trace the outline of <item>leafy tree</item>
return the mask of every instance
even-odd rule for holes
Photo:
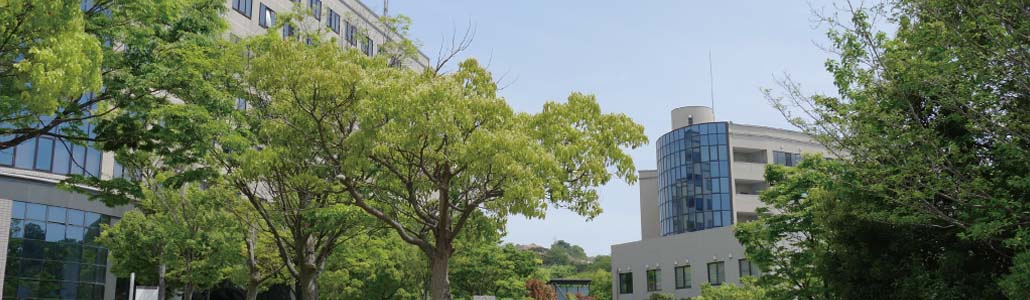
[[[589,296],[594,299],[599,300],[609,300],[613,299],[611,292],[612,290],[612,276],[608,268],[603,269],[593,269],[592,271],[588,271],[570,276],[573,278],[591,279]]]
[[[702,287],[701,296],[693,298],[697,300],[742,300],[767,299],[767,292],[763,287],[755,283],[755,278],[746,277],[742,279],[742,285],[724,284],[726,285],[715,286],[705,283]]]
[[[559,240],[554,242],[544,255],[544,263],[548,265],[580,265],[586,262],[588,258],[583,248],[577,245],[572,245],[562,240]]]
[[[325,53],[331,50],[304,51],[286,42],[268,41],[269,55],[256,51],[254,88],[268,93],[265,101],[276,113],[262,117],[277,128],[276,136],[291,137],[291,149],[290,154],[320,162],[317,168],[331,172],[317,177],[334,179],[348,194],[350,202],[391,227],[403,240],[419,247],[430,260],[432,299],[450,299],[450,285],[447,275],[455,240],[474,218],[487,218],[500,225],[511,213],[541,218],[548,204],[566,207],[590,217],[600,212],[594,186],[607,182],[612,175],[608,168],[613,166],[617,175],[631,181],[635,179],[631,160],[620,147],[635,147],[646,141],[640,126],[623,115],[603,114],[591,95],[573,94],[567,103],[549,103],[540,114],[515,113],[495,93],[495,87],[487,72],[474,61],[466,61],[455,74],[418,73],[406,69],[388,68],[383,60],[356,59],[357,54],[324,54],[316,60],[309,53]],[[285,140],[265,143],[271,149]]]
[[[227,59],[226,65],[241,67],[231,90],[251,104],[252,109],[236,112],[223,120],[229,128],[215,139],[220,146],[213,158],[214,164],[226,171],[225,181],[240,193],[256,212],[272,239],[288,273],[295,280],[297,299],[319,299],[319,279],[335,249],[341,244],[367,235],[375,223],[361,211],[349,205],[351,198],[334,178],[338,168],[321,160],[308,134],[297,134],[291,124],[281,122],[283,118],[306,116],[306,111],[296,109],[296,105],[322,101],[327,98],[348,96],[349,90],[336,84],[356,79],[348,70],[368,61],[363,55],[353,51],[342,51],[332,43],[320,43],[316,33],[297,33],[311,36],[316,45],[308,46],[295,39],[283,39],[273,29],[270,34],[243,41],[247,49],[232,49],[234,56]],[[286,14],[284,22],[291,22]]]
[[[820,269],[822,261],[828,254],[830,247],[827,242],[829,231],[823,222],[825,216],[824,199],[836,197],[831,189],[830,168],[840,168],[841,164],[806,155],[797,167],[770,165],[766,167],[765,178],[772,186],[760,194],[760,200],[768,206],[757,209],[759,217],[756,221],[737,224],[735,230],[736,236],[745,247],[748,259],[766,270],[760,281],[762,285],[768,287],[769,298],[780,299],[836,299],[830,295]]]
[[[320,279],[320,286],[335,292],[321,295],[323,299],[407,299],[411,300],[422,299],[425,283],[428,276],[424,267],[426,263],[420,251],[391,234],[379,232],[358,239],[354,242],[337,248],[327,264],[325,273]]]
[[[450,277],[453,281],[453,289],[455,297],[467,300],[476,295],[492,295],[502,299],[518,299],[526,295],[525,283],[540,265],[540,261],[533,252],[520,250],[513,245],[499,245],[496,241],[465,246],[463,251],[457,254],[452,262]]]
[[[224,270],[234,262],[239,238],[230,214],[223,208],[224,198],[233,195],[225,190],[201,190],[195,187],[184,186],[177,189],[160,189],[148,190],[136,210],[129,211],[112,227],[104,229],[98,241],[110,250],[115,258],[112,271],[120,276],[126,276],[134,272],[140,275],[140,282],[158,283],[160,298],[164,297],[167,279],[184,289],[183,299],[191,300],[193,292],[211,287],[225,278]]]
[[[610,179],[609,166],[615,167],[617,175],[629,181],[635,180],[631,159],[621,149],[622,145],[634,147],[646,141],[640,127],[624,116],[603,114],[591,96],[573,94],[567,103],[549,103],[540,114],[516,114],[494,94],[495,88],[488,74],[474,61],[465,61],[455,74],[413,74],[399,78],[408,84],[382,86],[388,92],[369,91],[376,97],[349,99],[351,105],[371,104],[370,114],[361,118],[359,132],[338,132],[358,119],[324,118],[310,132],[324,132],[313,137],[327,162],[341,170],[340,181],[350,192],[357,206],[389,225],[406,241],[418,246],[429,258],[431,270],[431,299],[449,299],[448,263],[454,251],[453,243],[470,220],[480,214],[502,224],[511,213],[541,218],[548,204],[566,207],[586,216],[596,215],[600,210],[593,187]],[[354,155],[349,149],[360,150],[363,155]],[[369,197],[361,191],[376,191]]]
[[[226,26],[221,18],[225,3],[217,0],[169,0],[137,1],[131,0],[87,1],[71,0],[35,1],[13,0],[0,5],[0,94],[0,151],[39,136],[46,135],[73,142],[95,140],[108,142],[108,150],[114,150],[126,145],[145,145],[154,143],[147,126],[157,123],[149,118],[151,109],[167,104],[172,94],[185,102],[204,101],[220,91],[211,88],[212,82],[203,77],[212,66],[211,43]],[[87,123],[92,123],[93,132],[87,132]]]
[[[840,97],[806,96],[794,82],[786,82],[787,98],[770,97],[796,125],[810,133],[840,157],[847,157],[849,174],[834,181],[861,196],[839,205],[855,207],[868,223],[866,228],[845,227],[855,233],[869,233],[872,228],[895,231],[880,233],[883,238],[913,238],[911,242],[892,241],[876,242],[860,235],[842,236],[841,242],[851,242],[850,254],[863,254],[851,261],[890,261],[870,256],[884,248],[862,248],[887,244],[933,251],[920,255],[941,263],[920,268],[904,268],[888,274],[923,280],[911,286],[927,286],[912,297],[951,298],[997,298],[1001,287],[1010,296],[1025,295],[1027,287],[1009,283],[1019,282],[1021,266],[1012,258],[1025,256],[1029,248],[1030,183],[1030,124],[1030,80],[1025,46],[1030,44],[1030,24],[1024,14],[1026,5],[1023,1],[897,0],[868,8],[849,6],[850,16],[825,18],[834,26],[829,35],[839,57],[827,63]],[[872,20],[891,20],[897,29],[893,35],[876,31]],[[873,290],[868,286],[851,285],[855,280],[837,281],[853,292]],[[958,285],[946,286],[938,279],[948,279]],[[946,272],[961,272],[962,278],[955,278]]]
[[[650,300],[675,300],[675,298],[672,294],[664,293],[650,293],[647,299]]]
[[[285,283],[284,265],[280,257],[272,237],[259,216],[249,203],[236,198],[237,201],[229,201],[228,205],[232,205],[230,211],[238,224],[237,228],[241,230],[239,235],[241,238],[240,257],[242,261],[232,266],[230,279],[237,284],[244,287],[246,300],[256,300],[259,293],[272,285]]]

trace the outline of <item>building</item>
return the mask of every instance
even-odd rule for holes
[[[90,201],[87,196],[57,189],[55,185],[71,173],[106,178],[124,176],[121,166],[114,161],[114,155],[50,137],[39,137],[0,151],[0,248],[5,250],[0,252],[0,291],[5,299],[116,299],[116,292],[124,293],[128,284],[125,279],[118,279],[110,272],[111,260],[106,249],[93,242],[100,232],[100,224],[112,224],[131,207],[107,207],[102,203]],[[274,26],[276,13],[291,11],[293,7],[313,8],[302,23],[308,26],[327,26],[327,35],[336,35],[341,47],[356,47],[369,56],[378,55],[381,44],[403,38],[379,21],[379,16],[358,0],[227,0],[225,18],[230,25],[230,35],[239,37],[262,34]],[[428,67],[428,57],[422,56],[398,63],[404,66],[419,69]],[[95,1],[83,0],[83,8],[90,8]],[[284,29],[285,36],[290,36],[294,30]]]
[[[744,250],[733,234],[732,224],[753,220],[757,217],[756,208],[761,205],[757,194],[768,186],[763,177],[766,164],[796,165],[803,153],[824,153],[824,148],[806,135],[799,132],[716,120],[712,108],[697,106],[686,106],[672,110],[672,129],[657,140],[657,169],[640,171],[641,241],[612,245],[613,298],[621,300],[643,300],[653,293],[673,294],[677,299],[699,296],[701,284],[739,283],[742,276],[756,275],[760,272],[745,256]]]
[[[588,299],[590,293],[589,288],[592,280],[587,279],[566,279],[553,279],[548,281],[548,284],[554,289],[556,296],[556,300],[573,300]]]

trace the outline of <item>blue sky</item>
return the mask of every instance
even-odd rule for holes
[[[776,81],[787,73],[809,92],[834,93],[832,79],[823,64],[831,56],[816,45],[827,45],[826,27],[814,22],[813,8],[831,10],[831,2],[791,1],[566,1],[392,0],[389,8],[390,14],[405,14],[413,19],[411,36],[421,42],[422,50],[433,59],[444,41],[456,31],[460,33],[471,23],[475,31],[474,43],[462,57],[475,57],[488,66],[496,78],[505,74],[503,83],[509,84],[500,93],[516,110],[537,112],[547,100],[563,100],[573,91],[595,94],[605,112],[624,113],[645,126],[645,131],[652,142],[670,129],[670,110],[681,105],[710,105],[708,54],[712,52],[716,119],[741,123],[792,128],[762,97],[761,88],[777,88]],[[509,220],[506,242],[548,245],[559,238],[583,246],[589,255],[610,254],[610,245],[640,240],[638,187],[621,181],[613,181],[599,189],[604,213],[591,221],[567,211],[551,210],[545,220],[530,220],[518,217]],[[638,169],[653,169],[656,163],[654,143],[630,151]],[[365,0],[366,4],[379,12],[383,8],[382,0]]]

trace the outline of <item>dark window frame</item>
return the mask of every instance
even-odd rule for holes
[[[618,273],[618,277],[619,291],[620,294],[633,294],[633,279],[632,272],[627,272],[625,273]]]
[[[652,292],[661,291],[662,287],[661,286],[661,269],[650,269],[646,271],[647,291]]]
[[[708,280],[711,285],[716,286],[723,284],[726,281],[725,276],[725,265],[723,261],[719,261],[715,262],[707,263]],[[715,267],[715,272],[713,275],[713,267]]]
[[[275,25],[276,14],[275,10],[270,8],[263,3],[259,3],[259,26],[266,29],[271,27]]]
[[[687,289],[692,288],[692,282],[691,265],[684,265],[682,266],[678,266],[674,268],[675,278],[675,289]]]
[[[232,5],[232,9],[250,20],[252,18],[253,0],[233,0]]]

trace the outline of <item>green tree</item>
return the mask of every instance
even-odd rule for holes
[[[463,251],[456,254],[452,263],[450,277],[453,283],[453,293],[456,298],[469,299],[476,295],[491,295],[503,299],[519,299],[526,295],[525,283],[540,265],[540,261],[533,252],[520,250],[513,245],[499,245],[499,241],[473,244],[462,247]]]
[[[942,263],[891,274],[923,279],[927,298],[997,298],[1001,287],[1009,296],[1026,295],[1026,285],[1010,284],[1025,279],[1023,259],[1030,248],[1027,225],[1030,221],[1030,158],[1030,100],[1029,58],[1024,50],[1030,42],[1030,22],[1024,15],[1026,3],[1019,1],[897,0],[871,7],[850,7],[850,16],[825,18],[834,26],[829,35],[839,57],[827,63],[840,96],[806,96],[794,82],[785,82],[786,98],[770,97],[792,122],[811,134],[840,157],[847,157],[849,175],[834,181],[861,194],[845,205],[867,210],[862,215],[870,228],[896,229],[883,237],[915,239],[904,245],[932,251],[921,255]],[[883,245],[854,235],[849,253],[879,251],[883,248],[858,248]],[[877,31],[871,20],[890,20],[897,30],[891,35]],[[855,280],[837,282],[856,291],[876,290],[847,283]],[[942,290],[941,278],[949,278],[958,285]],[[946,273],[967,268],[960,279]],[[866,228],[846,227],[857,232],[869,233]],[[855,259],[873,259],[866,254]]]
[[[192,299],[193,292],[211,287],[226,277],[224,270],[237,260],[238,231],[229,213],[223,207],[225,198],[233,195],[226,190],[201,190],[195,187],[184,186],[177,189],[149,189],[134,210],[128,212],[113,227],[105,228],[98,241],[110,250],[114,258],[112,272],[124,277],[134,272],[140,275],[141,282],[158,283],[160,290],[160,299],[164,297],[167,280],[182,288],[184,300]]]
[[[383,300],[394,299],[413,300],[422,299],[425,283],[428,276],[425,268],[426,262],[420,251],[389,232],[378,232],[358,239],[353,242],[337,248],[327,264],[325,273],[320,279],[320,286],[335,292],[323,294],[321,299],[376,299]]]
[[[315,45],[310,46],[293,39],[282,39],[274,29],[267,35],[242,41],[246,49],[231,49],[233,56],[226,59],[225,65],[240,67],[230,90],[251,104],[251,109],[230,114],[223,121],[229,128],[216,138],[219,147],[212,159],[214,165],[224,170],[226,183],[238,191],[256,212],[272,239],[288,273],[295,282],[295,292],[298,299],[311,300],[319,298],[319,279],[330,257],[339,245],[367,235],[376,223],[357,208],[349,205],[352,200],[335,178],[339,167],[327,164],[312,145],[311,132],[298,135],[296,127],[282,119],[298,120],[309,113],[296,107],[332,98],[348,96],[350,92],[344,83],[362,78],[349,71],[362,64],[368,64],[370,60],[356,51],[343,51],[332,43],[321,43],[317,33],[297,33],[311,37]],[[290,22],[291,14],[285,14],[277,26]]]
[[[603,114],[591,95],[572,94],[566,103],[548,103],[540,114],[515,113],[495,93],[495,87],[488,73],[471,60],[463,63],[455,74],[411,73],[397,78],[402,84],[385,84],[372,91],[356,91],[356,95],[376,95],[349,99],[351,105],[367,105],[370,113],[359,119],[325,118],[304,133],[324,133],[312,135],[326,160],[342,172],[337,177],[350,192],[357,206],[389,225],[406,241],[418,246],[430,259],[431,299],[450,299],[449,261],[454,252],[453,243],[470,219],[482,214],[502,225],[511,214],[541,217],[550,203],[590,217],[600,212],[594,187],[611,179],[610,167],[614,167],[616,174],[629,181],[635,180],[631,159],[620,147],[635,147],[647,141],[640,127],[623,115]],[[364,125],[356,132],[338,132],[356,121]],[[371,197],[361,191],[374,191]]]
[[[760,194],[760,200],[767,205],[757,209],[759,217],[756,221],[737,224],[735,230],[736,236],[745,247],[749,260],[760,266],[765,271],[759,283],[768,288],[769,297],[776,299],[835,299],[829,292],[823,279],[821,265],[830,250],[827,240],[830,231],[822,221],[826,218],[824,203],[835,196],[831,189],[831,168],[839,168],[843,164],[824,160],[820,157],[806,155],[797,167],[773,165],[766,166],[765,179],[772,186]]]
[[[742,279],[742,285],[725,284],[718,286],[713,286],[707,283],[702,286],[701,295],[695,298],[697,300],[744,300],[767,299],[767,292],[763,287],[755,283],[755,278],[746,277]]]
[[[169,103],[172,94],[186,103],[211,101],[220,91],[212,86],[218,82],[205,77],[217,61],[211,46],[225,26],[221,17],[226,3],[218,0],[161,0],[139,1],[132,0],[86,1],[72,0],[34,1],[11,0],[0,5],[0,87],[0,151],[41,135],[51,136],[72,142],[108,141],[107,150],[115,150],[127,145],[147,147],[154,139],[148,128],[157,122],[149,118],[151,110]]]

